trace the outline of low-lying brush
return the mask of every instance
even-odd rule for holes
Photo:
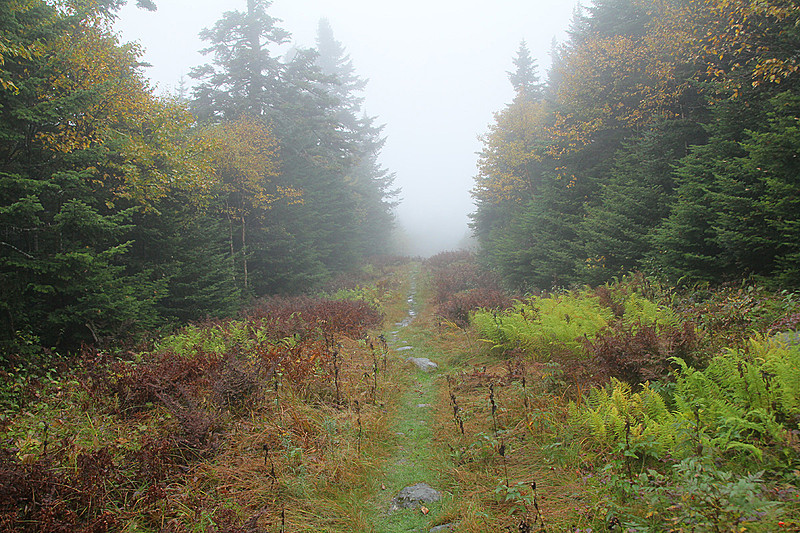
[[[267,299],[248,311],[246,319],[208,322],[192,325],[160,340],[151,351],[115,355],[87,348],[68,374],[50,383],[32,413],[17,413],[3,430],[3,439],[15,445],[0,449],[0,532],[211,531],[234,533],[287,529],[287,510],[302,511],[309,487],[337,483],[369,467],[362,459],[361,435],[380,430],[384,385],[377,374],[386,370],[386,344],[365,335],[382,324],[382,314],[365,301],[302,297]]]
[[[775,531],[779,516],[786,516],[797,510],[800,491],[796,469],[800,456],[795,436],[799,421],[800,347],[787,348],[774,340],[750,339],[747,350],[730,349],[714,358],[705,370],[694,369],[678,358],[675,386],[656,390],[645,384],[641,391],[633,392],[628,384],[613,380],[606,388],[594,389],[585,403],[570,405],[571,422],[584,428],[593,448],[604,458],[604,487],[623,502],[632,498],[640,500],[643,507],[619,507],[615,510],[626,527],[662,528],[669,524],[703,524],[701,531]]]
[[[490,272],[483,269],[476,263],[472,254],[468,252],[443,252],[426,260],[424,264],[430,276],[429,284],[433,291],[435,304],[441,304],[456,294],[475,289],[485,289],[500,290],[498,279]]]
[[[604,287],[531,298],[504,311],[472,312],[469,332],[484,340],[483,360],[488,365],[449,379],[449,405],[441,419],[459,475],[490,490],[490,479],[507,505],[505,527],[533,527],[570,531],[798,531],[800,507],[800,417],[798,413],[800,350],[796,328],[800,309],[793,294],[771,294],[760,288],[706,290],[678,293],[636,276]],[[486,396],[478,393],[487,381],[494,383],[493,395],[497,406],[497,429],[493,427]],[[543,514],[531,521],[532,492],[521,489],[536,480]],[[501,364],[507,366],[507,374],[498,373]]]
[[[341,334],[355,338],[362,337],[368,330],[379,326],[383,319],[380,312],[364,300],[336,300],[306,297],[274,297],[260,302],[247,311],[247,317],[252,320],[260,320],[259,327],[271,330],[274,337],[286,337],[296,334],[307,334],[318,329],[330,334]]]
[[[477,310],[496,311],[501,311],[513,306],[513,300],[501,290],[486,288],[477,288],[454,294],[437,306],[436,313],[443,318],[452,322],[463,329],[469,326],[470,315]]]
[[[671,360],[676,356],[692,363],[699,350],[701,340],[697,329],[689,321],[677,326],[659,328],[655,325],[638,325],[632,328],[622,326],[617,329],[609,328],[597,333],[593,338],[584,337],[584,349],[589,357],[590,372],[602,382],[613,377],[634,385],[649,381],[668,380],[676,366]]]
[[[608,308],[601,306],[598,299],[586,294],[567,293],[543,297],[534,297],[514,305],[512,309],[502,313],[486,311],[477,311],[471,319],[479,337],[485,341],[493,353],[522,350],[536,360],[547,360],[551,351],[556,351],[576,357],[582,357],[582,339],[586,336],[593,335],[607,327],[613,319],[613,314]]]

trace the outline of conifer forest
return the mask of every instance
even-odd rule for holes
[[[523,38],[506,56],[512,99],[495,111],[474,155],[468,245],[417,258],[404,251],[398,176],[385,164],[386,126],[365,105],[371,87],[328,19],[320,17],[314,46],[298,46],[268,0],[237,0],[200,34],[203,60],[175,92],[159,93],[147,77],[141,44],[125,42],[114,28],[128,2],[157,16],[161,0],[0,0],[0,533],[31,533],[558,532],[681,533],[800,532],[800,3],[796,0],[595,0],[576,4],[564,39],[553,41],[546,69]]]

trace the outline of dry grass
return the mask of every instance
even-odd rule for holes
[[[212,531],[235,533],[322,531],[381,531],[388,492],[381,490],[400,440],[392,427],[402,415],[401,399],[417,393],[408,367],[397,354],[384,360],[378,333],[391,330],[408,315],[408,283],[397,285],[393,299],[382,303],[386,318],[383,328],[366,340],[337,336],[339,401],[327,361],[316,362],[297,385],[289,375],[252,385],[238,376],[248,369],[233,366],[228,374],[218,373],[231,383],[200,387],[186,410],[214,421],[207,446],[200,450],[187,449],[171,436],[183,432],[181,421],[167,405],[158,405],[127,416],[115,416],[115,399],[102,397],[74,382],[67,385],[38,412],[20,414],[17,426],[35,427],[35,420],[50,419],[51,442],[73,433],[62,468],[75,468],[76,457],[87,450],[109,447],[116,455],[122,477],[128,476],[125,500],[106,503],[129,531]],[[580,523],[578,518],[587,514],[583,494],[580,452],[552,447],[554,435],[564,426],[566,398],[551,395],[548,367],[531,362],[498,360],[485,355],[477,338],[433,315],[430,292],[421,282],[416,301],[426,301],[410,328],[403,328],[406,341],[441,364],[440,377],[432,377],[430,426],[436,428],[428,449],[429,469],[444,492],[454,495],[428,525],[459,520],[461,532],[501,531],[531,518],[495,493],[499,485],[537,482],[537,502],[549,531],[559,531]],[[123,458],[147,451],[155,473],[146,480],[137,480],[124,466]],[[450,392],[456,397],[465,434],[453,417]],[[498,412],[494,421],[489,404],[489,384],[493,385]],[[409,265],[394,273],[395,278],[409,279]],[[230,401],[230,390],[245,390],[247,396]],[[36,435],[28,436],[30,452],[37,453]],[[505,446],[504,457],[497,451],[501,440]],[[175,461],[176,453],[190,454]],[[80,414],[68,406],[82,406]]]
[[[449,464],[442,465],[443,475],[449,485],[446,489],[457,494],[456,502],[443,520],[460,520],[459,531],[474,532],[501,531],[505,528],[517,529],[524,519],[533,526],[535,510],[531,505],[529,516],[514,507],[515,501],[506,502],[495,492],[498,486],[524,482],[523,494],[530,494],[530,482],[536,482],[539,509],[548,531],[565,531],[584,524],[590,499],[587,495],[582,463],[590,459],[581,455],[577,446],[565,451],[553,446],[554,438],[565,426],[567,401],[562,392],[552,393],[554,376],[546,365],[520,359],[499,360],[486,354],[480,341],[469,332],[437,317],[429,304],[417,317],[414,326],[419,332],[413,343],[436,353],[441,360],[445,375],[439,381],[434,416],[436,447],[449,451]],[[495,435],[489,398],[489,384],[494,385],[499,435]],[[453,412],[450,392],[455,396],[464,428],[463,436]],[[501,439],[505,446],[505,458],[498,453]]]
[[[245,353],[232,355],[207,372],[199,368],[179,384],[145,358],[141,364],[111,362],[105,366],[91,365],[75,380],[65,380],[42,391],[41,398],[9,420],[1,435],[7,443],[10,438],[17,449],[2,456],[4,473],[34,467],[41,483],[80,483],[85,469],[76,465],[95,452],[111,455],[100,491],[81,486],[63,488],[86,499],[88,507],[80,507],[82,500],[42,510],[41,515],[58,510],[43,531],[68,528],[97,531],[105,517],[113,530],[136,531],[251,533],[266,531],[368,531],[373,512],[368,501],[379,488],[374,485],[386,450],[382,443],[390,439],[388,423],[399,388],[390,377],[399,371],[390,360],[384,366],[382,344],[375,337],[386,329],[377,329],[367,340],[337,334],[339,397],[337,402],[330,364],[322,341],[288,353],[311,360],[285,361],[278,373],[260,374],[254,359]],[[139,369],[152,370],[152,381],[161,380],[171,388],[143,398],[133,410],[125,409],[128,389],[117,386]],[[383,303],[388,328],[406,312],[406,288],[398,284],[392,299]],[[197,356],[182,357],[169,355],[170,369],[188,371]],[[0,531],[18,522],[16,509],[1,507]],[[406,279],[409,266],[401,266],[393,278]],[[295,370],[301,379],[293,382]]]
[[[537,501],[546,525],[556,531],[567,530],[585,510],[581,456],[571,457],[559,452],[545,453],[545,447],[551,445],[557,428],[562,427],[566,419],[565,401],[561,398],[548,395],[541,390],[546,376],[534,363],[526,363],[526,391],[522,390],[521,379],[509,375],[505,363],[486,361],[487,365],[476,365],[480,358],[471,358],[472,368],[451,371],[451,390],[457,400],[464,427],[464,436],[454,420],[448,387],[441,387],[437,412],[437,425],[443,429],[436,435],[439,445],[452,450],[453,466],[450,474],[460,487],[469,487],[461,493],[464,509],[489,510],[494,519],[491,527],[516,527],[523,518],[521,511],[513,511],[514,502],[504,502],[495,492],[499,485],[525,483],[524,492],[529,494],[532,481],[537,484]],[[498,432],[494,431],[489,398],[489,384],[494,384]],[[474,518],[475,528],[463,523],[467,531],[486,531],[487,521]],[[503,457],[498,451],[501,445],[505,445]]]

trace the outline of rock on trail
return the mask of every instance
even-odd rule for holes
[[[419,483],[412,486],[406,487],[400,491],[396,497],[391,500],[390,513],[401,509],[407,509],[417,507],[423,504],[435,502],[441,500],[441,494],[426,483]]]
[[[415,357],[410,357],[405,361],[414,363],[417,367],[419,369],[425,372],[429,372],[434,370],[438,368],[438,364],[434,362],[427,358]]]

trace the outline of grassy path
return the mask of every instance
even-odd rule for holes
[[[396,376],[401,391],[398,402],[393,411],[391,427],[392,442],[386,444],[391,448],[382,473],[381,494],[374,499],[378,509],[373,530],[377,533],[390,533],[412,531],[428,531],[432,524],[439,523],[442,512],[452,501],[452,495],[441,489],[442,462],[444,458],[436,449],[434,438],[434,418],[431,412],[436,402],[440,371],[424,372],[404,360],[410,357],[426,357],[436,361],[437,354],[424,352],[413,344],[417,337],[414,319],[420,311],[415,281],[416,273],[412,273],[408,317],[395,325],[397,329],[389,334],[390,349],[399,363]],[[404,509],[389,513],[391,499],[403,488],[418,483],[427,483],[442,493],[442,501],[427,505],[429,513],[424,514],[421,509]]]

